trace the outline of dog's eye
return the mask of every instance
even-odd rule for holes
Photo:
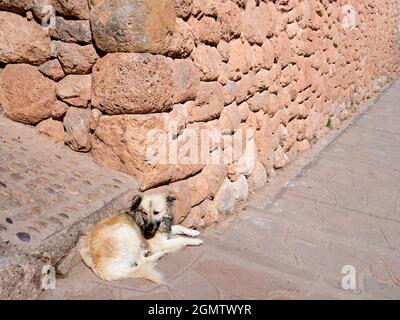
[[[159,211],[154,211],[153,213],[154,215],[158,215],[159,213]]]

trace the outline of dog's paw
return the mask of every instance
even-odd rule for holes
[[[187,235],[192,237],[196,237],[200,235],[200,232],[196,230],[192,229],[189,229],[188,233]]]
[[[199,239],[192,239],[192,245],[195,246],[199,246],[203,244],[203,240]]]

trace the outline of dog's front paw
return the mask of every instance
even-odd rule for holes
[[[195,237],[199,236],[200,234],[200,232],[196,230],[192,229],[189,229],[188,234],[188,236]]]
[[[203,240],[199,239],[192,239],[192,242],[193,246],[199,246],[203,244]]]

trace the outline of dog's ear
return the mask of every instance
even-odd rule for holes
[[[173,193],[169,193],[166,198],[168,204],[171,205],[175,202],[176,198],[176,197]]]
[[[142,196],[141,195],[137,195],[133,198],[131,206],[131,211],[136,211],[138,208],[142,200]]]

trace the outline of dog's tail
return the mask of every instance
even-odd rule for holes
[[[158,284],[165,285],[164,277],[155,267],[155,263],[153,262],[147,262],[145,263],[140,265],[137,269],[133,271],[129,274],[129,278],[143,278],[149,280]]]

